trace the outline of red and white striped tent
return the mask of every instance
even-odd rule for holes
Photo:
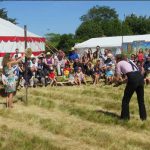
[[[24,29],[12,23],[1,18],[0,19],[0,65],[1,67],[1,63],[3,56],[7,53],[15,54],[15,49],[18,48],[21,53],[25,51],[25,42],[24,33]],[[31,48],[35,56],[38,55],[44,51],[45,51],[45,38],[39,36],[33,33],[27,31],[27,39],[26,37],[27,43],[27,48]]]

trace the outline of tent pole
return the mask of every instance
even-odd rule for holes
[[[121,27],[122,33],[122,48],[121,46],[122,49],[122,53],[123,51],[123,21],[125,24],[125,13],[124,16],[124,21],[123,19]]]
[[[27,76],[27,66],[28,68],[27,63],[27,57],[25,57],[25,83],[26,87],[25,85],[26,93],[26,104],[28,104],[28,89]],[[26,51],[27,48],[27,27],[28,26],[24,25],[24,40],[25,38],[24,42],[25,40],[24,47]]]

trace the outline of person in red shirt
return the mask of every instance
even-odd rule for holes
[[[144,56],[143,51],[140,47],[138,54],[137,52],[137,58],[140,63],[143,63],[144,59]]]
[[[55,74],[54,69],[51,69],[49,74],[48,75],[49,79],[51,80],[50,84],[51,86],[56,85],[57,85],[56,75]]]

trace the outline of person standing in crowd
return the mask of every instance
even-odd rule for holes
[[[134,62],[134,63],[138,62],[136,60],[136,55],[135,54],[131,54],[131,56],[130,60]]]
[[[105,49],[104,52],[104,54],[100,53],[100,60],[101,58],[104,63],[107,59],[108,51],[108,50],[109,49]]]
[[[96,46],[96,51],[92,54],[98,59],[99,59],[100,47],[101,46]]]
[[[138,53],[137,54],[137,58],[139,62],[143,63],[144,59],[144,54],[142,49],[140,48]]]
[[[72,47],[69,54],[69,60],[73,60],[74,62],[75,59],[79,59],[79,55],[77,53],[76,49],[73,47]]]
[[[93,55],[92,50],[93,49],[89,48],[87,53],[87,57],[89,60],[90,61],[94,60],[93,59]]]
[[[128,81],[126,87],[124,91],[124,95],[122,100],[122,104],[121,119],[130,119],[129,107],[129,103],[132,96],[134,92],[135,91],[136,91],[137,97],[139,108],[140,119],[142,120],[146,120],[147,117],[146,110],[144,102],[144,79],[140,72],[139,73],[138,68],[133,62],[131,63],[130,63],[124,60],[124,56],[120,54],[116,55],[116,75],[118,79],[120,77],[122,73],[127,76]],[[135,68],[134,70],[132,69]]]
[[[50,52],[47,52],[46,54],[45,63],[46,67],[47,65],[47,69],[48,69],[52,66],[54,65],[54,61],[53,57],[52,57]]]
[[[15,50],[15,53],[12,58],[15,59],[19,58],[23,55],[20,53],[19,54],[19,49],[17,47]]]
[[[11,108],[13,108],[13,98],[14,94],[16,91],[16,83],[15,76],[14,72],[13,65],[18,64],[25,56],[26,55],[22,55],[22,57],[18,58],[20,59],[14,60],[10,55],[10,53],[7,53],[4,57],[2,63],[3,69],[3,73],[5,76],[5,80],[3,84],[5,85],[5,91],[7,94],[6,103],[6,107]]]

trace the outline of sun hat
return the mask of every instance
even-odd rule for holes
[[[75,49],[73,46],[70,51],[74,51]]]
[[[28,58],[30,58],[32,54],[32,49],[31,48],[27,48],[25,51],[25,56]]]
[[[47,52],[46,55],[51,55],[51,53],[49,52]]]

